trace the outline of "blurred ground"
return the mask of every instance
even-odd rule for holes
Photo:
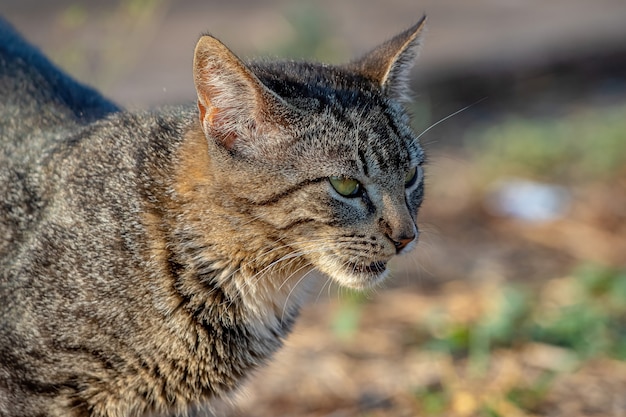
[[[315,58],[338,62],[370,48],[429,13],[429,31],[414,77],[416,130],[420,131],[466,105],[472,107],[429,131],[423,138],[429,152],[428,197],[419,218],[424,235],[416,252],[394,264],[395,273],[386,288],[361,296],[322,286],[314,295],[288,344],[272,364],[253,379],[233,409],[215,414],[235,416],[486,416],[626,416],[626,66],[626,3],[622,0],[559,0],[540,2],[513,0],[334,1],[174,1],[138,0],[82,5],[69,1],[2,0],[0,11],[34,42],[79,79],[97,86],[123,106],[141,107],[194,100],[190,56],[198,35],[208,29],[243,56],[273,55]],[[515,211],[508,210],[503,195],[512,192]],[[525,179],[531,191],[510,179]]]

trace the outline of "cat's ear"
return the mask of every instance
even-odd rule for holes
[[[229,150],[239,145],[245,147],[252,144],[243,142],[252,140],[260,130],[267,131],[278,122],[286,106],[283,100],[263,85],[247,66],[216,38],[206,35],[200,38],[195,49],[193,66],[195,87],[197,92],[200,122],[205,135],[216,139]]]
[[[379,46],[361,58],[351,63],[349,68],[377,84],[388,96],[404,101],[409,101],[409,75],[418,54],[422,34],[425,28],[426,16],[423,16],[418,23]]]

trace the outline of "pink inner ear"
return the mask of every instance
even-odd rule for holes
[[[222,145],[228,149],[231,149],[238,137],[236,133],[232,131],[226,131],[225,126],[224,115],[220,108],[213,106],[209,103],[210,108],[208,108],[203,104],[202,100],[198,100],[199,117],[202,128],[207,136],[211,136],[218,140]]]
[[[198,100],[197,103],[199,111],[199,117],[201,125],[203,124],[205,117],[207,108],[202,104],[201,100]]]

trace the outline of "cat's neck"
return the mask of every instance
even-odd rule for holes
[[[193,309],[202,308],[212,309],[211,292],[220,291],[234,310],[237,320],[248,322],[260,332],[274,334],[277,329],[284,329],[285,322],[293,322],[312,280],[312,267],[281,241],[280,236],[274,235],[265,223],[248,211],[216,177],[217,168],[211,159],[206,139],[200,131],[192,129],[182,142],[177,154],[177,170],[173,173],[170,191],[168,212],[165,216],[168,225],[165,238],[170,260],[178,263],[178,279],[179,290],[193,296]]]

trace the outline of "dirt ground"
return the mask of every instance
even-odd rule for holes
[[[626,362],[602,358],[578,365],[566,351],[545,344],[530,344],[511,350],[501,350],[491,356],[488,369],[479,373],[472,370],[466,360],[453,358],[449,355],[415,348],[410,338],[415,326],[415,310],[431,310],[435,305],[455,303],[457,308],[468,308],[484,295],[476,287],[460,285],[433,296],[405,290],[386,291],[365,308],[363,328],[347,342],[329,337],[330,327],[328,312],[338,309],[336,302],[324,302],[307,311],[294,336],[272,365],[256,377],[239,403],[240,410],[228,415],[256,417],[284,416],[331,417],[383,416],[408,417],[427,415],[452,416],[490,416],[484,407],[488,405],[494,409],[491,415],[508,416],[626,416]],[[505,394],[518,387],[528,385],[543,372],[560,372],[551,383],[550,391],[528,411],[507,400]],[[430,412],[418,392],[445,386],[449,398],[439,412]]]

